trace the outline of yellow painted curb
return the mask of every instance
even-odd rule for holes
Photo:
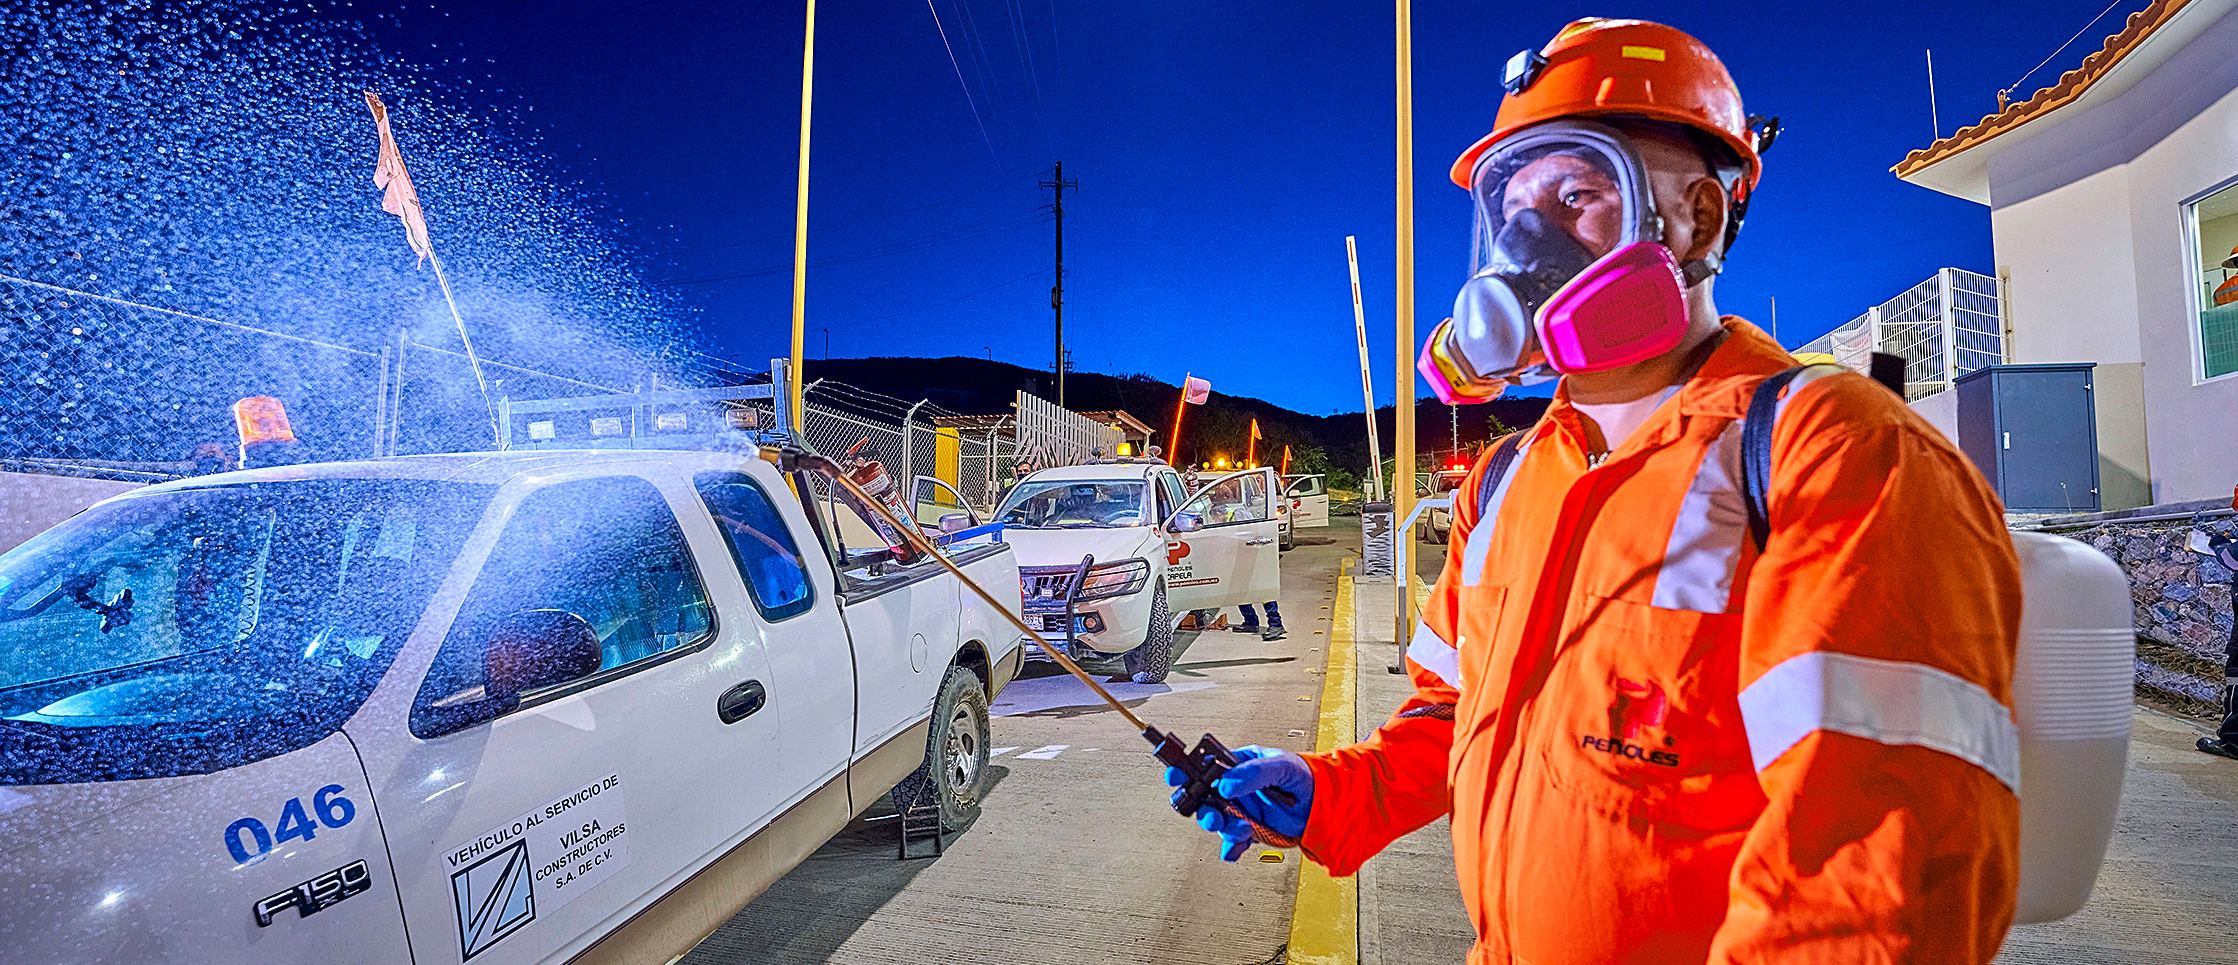
[[[1355,965],[1358,960],[1358,887],[1356,877],[1333,877],[1316,862],[1301,861],[1286,961],[1295,965]],[[1328,751],[1354,742],[1356,725],[1355,622],[1349,560],[1340,565],[1339,582],[1332,620],[1315,750]]]

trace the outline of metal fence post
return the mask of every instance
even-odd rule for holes
[[[1937,271],[1939,307],[1941,318],[1941,344],[1942,363],[1940,367],[1940,381],[1945,391],[1954,387],[1957,356],[1956,331],[1956,311],[1953,298],[1952,269],[1946,267]]]
[[[795,429],[791,411],[791,395],[790,390],[791,376],[788,359],[771,359],[770,368],[772,384],[773,415],[780,430],[784,432],[792,445],[799,446],[803,434]]]
[[[916,473],[912,456],[914,424],[914,418],[919,409],[927,403],[930,399],[921,399],[907,410],[901,424],[902,443],[900,464],[902,473],[912,479]],[[914,482],[911,486],[912,498],[914,498]]]
[[[385,455],[391,355],[389,348],[384,346],[379,351],[372,445],[372,456],[376,458]]]

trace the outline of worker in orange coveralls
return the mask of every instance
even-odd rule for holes
[[[1392,841],[1450,812],[1458,880],[1477,938],[1469,963],[1989,963],[2012,921],[2018,867],[2017,734],[2010,705],[2021,602],[2018,566],[1997,499],[1962,455],[1885,388],[1836,366],[1805,369],[1778,396],[1761,522],[1743,498],[1743,417],[1758,386],[1797,363],[1758,327],[1715,311],[1711,285],[1740,224],[1778,123],[1746,116],[1728,71],[1699,41],[1666,25],[1585,19],[1509,62],[1494,130],[1456,162],[1452,177],[1477,199],[1476,270],[1424,351],[1421,370],[1448,401],[1484,401],[1509,384],[1562,379],[1544,419],[1491,449],[1457,491],[1450,554],[1407,652],[1414,693],[1369,740],[1315,755],[1256,748],[1214,786],[1243,813],[1198,812],[1232,861],[1252,843],[1295,842],[1334,874],[1347,875]],[[1266,788],[1286,789],[1298,804],[1276,805]]]

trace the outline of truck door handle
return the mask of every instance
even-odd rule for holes
[[[735,723],[761,710],[766,705],[766,690],[759,681],[750,680],[726,690],[718,700],[718,716],[724,724]]]
[[[1249,545],[1265,545],[1274,542],[1274,538],[1257,538],[1244,541]]]

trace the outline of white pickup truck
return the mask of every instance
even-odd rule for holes
[[[1075,660],[1123,656],[1125,670],[1136,683],[1162,683],[1172,666],[1174,629],[1183,613],[1275,599],[1279,588],[1277,481],[1273,468],[1258,468],[1229,473],[1186,493],[1180,473],[1159,461],[1121,460],[1042,470],[1022,479],[1002,497],[994,516],[1019,556],[1024,614],[1047,635],[1066,634]]]
[[[1022,661],[1016,629],[932,561],[900,566],[889,551],[845,546],[822,481],[745,454],[616,450],[420,456],[242,471],[149,487],[107,500],[0,557],[0,927],[7,961],[136,963],[663,962],[687,950],[891,788],[898,804],[957,827],[975,810],[987,756],[987,705]],[[984,540],[951,546],[949,558],[998,595],[1019,586],[1011,547]]]

